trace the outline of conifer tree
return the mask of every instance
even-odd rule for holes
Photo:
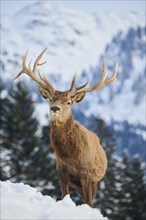
[[[115,159],[113,156],[117,148],[116,145],[116,140],[113,134],[111,129],[106,124],[103,119],[100,119],[98,118],[94,120],[94,124],[91,125],[91,129],[95,132],[100,139],[101,144],[105,150],[107,155],[108,163],[107,171],[106,172],[105,176],[100,182],[98,186],[97,191],[95,198],[95,206],[101,209],[102,214],[106,216],[109,216],[112,212],[115,205],[115,199],[116,195],[114,195],[115,191],[114,191],[116,183],[116,174],[117,170],[115,165],[116,163]]]
[[[44,155],[45,156],[39,159],[43,161],[40,163],[44,163],[44,165],[46,168],[42,171],[41,175],[43,175],[43,179],[45,179],[44,188],[43,186],[42,193],[46,195],[46,194],[51,196],[57,199],[60,199],[61,197],[61,195],[59,183],[59,179],[56,167],[56,161],[55,156],[53,152],[53,150],[50,145],[50,124],[48,119],[48,125],[44,125],[42,128],[42,135],[41,139],[42,145],[42,150]]]
[[[7,97],[3,97],[3,92],[6,92],[4,88],[4,86],[1,82],[0,85],[0,178],[1,180],[5,180],[6,177],[4,169],[1,168],[4,167],[5,167],[5,160],[2,160],[2,157],[5,157],[6,160],[8,151],[6,153],[5,150],[2,145],[3,130],[2,128],[3,114],[5,110],[6,98]]]
[[[2,106],[1,123],[1,140],[2,157],[0,173],[1,174],[0,179],[5,180],[9,179],[12,181],[14,181],[26,183],[38,188],[43,194],[47,194],[55,197],[60,199],[59,190],[59,184],[54,155],[50,147],[49,132],[50,134],[49,121],[48,126],[44,126],[41,133],[41,127],[38,123],[34,114],[34,104],[31,97],[29,92],[25,84],[18,83],[11,89],[9,94]]]
[[[115,144],[115,139],[111,131],[104,122],[102,119],[96,119],[97,125],[98,126],[94,125],[94,130],[100,138],[102,146],[105,148],[107,154],[108,160],[108,168],[106,174],[104,178],[100,183],[97,192],[95,200],[96,207],[100,208],[103,214],[103,215],[107,216],[110,220],[137,220],[139,219],[144,220],[146,217],[146,189],[144,179],[144,170],[142,167],[142,163],[139,157],[136,157],[132,159],[129,158],[128,155],[124,155],[122,159],[114,154],[116,149]]]
[[[26,181],[27,178],[27,183],[32,180],[32,159],[34,152],[38,150],[39,145],[39,141],[37,137],[38,123],[34,116],[33,117],[34,111],[34,107],[32,103],[32,100],[24,84],[19,83],[14,86],[11,90],[9,95],[6,100],[5,104],[2,108],[1,123],[1,141],[2,139],[1,145],[3,150],[4,148],[7,155],[8,156],[4,158],[5,162],[4,161],[5,166],[3,166],[3,170],[5,173],[5,178],[10,179],[16,181]]]
[[[139,219],[144,220],[146,217],[146,187],[144,181],[144,167],[142,166],[142,162],[139,157],[140,156],[135,156],[135,157],[131,159],[127,156],[129,155],[124,155],[122,161],[120,168],[119,166],[120,177],[118,187],[120,184],[120,189],[115,189],[119,191],[118,200],[119,216],[119,220],[125,219],[126,220],[137,220]],[[115,214],[113,211],[113,216],[115,216]]]

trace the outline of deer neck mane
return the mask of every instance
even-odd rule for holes
[[[80,150],[77,146],[75,141],[76,137],[75,130],[75,126],[74,121],[72,115],[70,115],[68,119],[62,124],[58,127],[54,122],[55,121],[51,122],[50,133],[50,137],[51,145],[58,156],[64,160],[67,160],[64,158],[73,159],[77,159],[80,154]]]
[[[72,115],[69,115],[69,116],[66,120],[61,122],[57,120],[51,120],[51,130],[54,131],[60,131],[61,132],[67,130],[65,131],[69,131],[69,130],[72,126],[74,121]]]

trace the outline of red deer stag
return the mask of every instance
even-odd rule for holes
[[[80,102],[85,96],[87,92],[91,92],[97,90],[110,83],[116,80],[116,77],[118,65],[117,63],[113,75],[110,79],[106,79],[106,66],[104,61],[101,69],[102,73],[101,81],[94,86],[90,88],[85,88],[89,82],[88,80],[84,85],[77,88],[74,87],[75,82],[76,78],[76,73],[74,76],[69,90],[63,92],[55,90],[52,84],[47,80],[45,76],[38,71],[39,79],[36,77],[37,66],[44,64],[45,62],[40,64],[39,62],[43,55],[46,49],[37,57],[34,64],[32,69],[31,66],[31,60],[28,65],[26,65],[27,53],[25,55],[22,64],[23,68],[14,79],[18,78],[22,73],[25,73],[33,79],[39,86],[39,90],[42,97],[50,101],[50,114],[51,118],[50,133],[50,141],[54,151],[56,158],[57,162],[57,166],[62,194],[62,198],[69,193],[69,187],[74,187],[81,196],[84,202],[93,207],[93,200],[96,190],[98,182],[104,177],[106,171],[107,165],[107,160],[105,152],[100,144],[100,141],[96,134],[90,131],[78,122],[73,119],[71,111],[71,106],[75,103]]]

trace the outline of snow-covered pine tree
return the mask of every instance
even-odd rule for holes
[[[121,166],[119,166],[119,171],[120,175],[119,184],[118,182],[117,187],[115,190],[119,192],[118,199],[119,216],[118,219],[121,220],[125,219],[126,220],[137,220],[141,219],[142,220],[146,219],[146,186],[144,180],[144,168],[143,163],[138,155],[137,155],[131,159],[127,156],[129,155],[124,155],[122,161]],[[119,188],[120,185],[120,190]]]
[[[146,217],[146,187],[144,181],[144,169],[141,161],[139,157],[136,157],[132,159],[130,159],[128,155],[124,155],[123,158],[118,158],[116,155],[115,159],[115,163],[113,165],[114,169],[111,169],[112,179],[112,181],[114,176],[114,184],[109,185],[108,189],[106,184],[105,186],[102,197],[100,196],[99,202],[100,206],[104,205],[106,206],[102,208],[104,215],[109,216],[107,217],[111,220],[117,220],[115,219],[121,220],[125,219],[126,220],[137,220],[139,219],[144,220]],[[111,177],[109,176],[108,176],[110,181]]]
[[[34,116],[34,108],[32,100],[26,87],[27,86],[23,84],[19,83],[11,89],[9,94],[7,98],[3,104],[2,110],[1,121],[1,145],[3,150],[2,155],[2,163],[3,167],[2,168],[5,178],[6,179],[10,179],[14,181],[21,181],[31,183],[33,178],[33,173],[34,171],[32,167],[32,161],[33,156],[38,149],[40,144],[39,145],[39,140],[37,135],[38,129],[38,123]]]
[[[115,146],[116,140],[112,133],[111,129],[107,126],[103,120],[97,118],[96,123],[98,124],[93,126],[94,130],[100,138],[102,145],[105,149],[107,153],[108,161],[108,167],[107,172],[104,179],[100,182],[99,186],[95,200],[96,200],[96,206],[101,209],[102,213],[106,216],[111,220],[137,220],[139,219],[144,220],[146,217],[146,186],[144,180],[144,169],[142,165],[142,162],[138,156],[131,159],[128,155],[123,155],[123,157],[119,157],[114,154],[116,148]]]
[[[96,207],[100,208],[103,215],[106,216],[110,217],[112,213],[115,206],[116,201],[115,200],[116,195],[114,193],[115,186],[117,181],[116,180],[117,169],[115,165],[115,161],[116,163],[114,156],[113,156],[117,148],[116,145],[116,140],[112,131],[110,127],[108,127],[104,120],[99,118],[98,118],[94,120],[94,125],[93,122],[90,126],[90,129],[94,131],[98,136],[100,139],[101,144],[105,150],[107,155],[108,161],[108,166],[106,174],[99,184],[95,198],[95,201]]]
[[[41,135],[42,150],[41,154],[45,156],[42,157],[42,155],[39,159],[40,164],[42,164],[43,165],[45,169],[44,168],[41,172],[42,179],[44,180],[44,183],[41,192],[45,195],[49,195],[57,199],[59,199],[61,198],[61,194],[59,184],[59,180],[57,171],[56,166],[56,160],[52,149],[50,145],[50,124],[48,119],[48,125],[44,125],[42,128],[42,137]]]
[[[50,133],[49,122],[48,120],[48,126],[41,127],[34,114],[34,109],[35,107],[31,96],[25,83],[19,83],[14,85],[12,89],[11,89],[7,98],[1,102],[2,106],[1,111],[1,156],[0,179],[5,180],[9,179],[12,181],[22,182],[38,188],[43,194],[47,194],[55,197],[60,198],[59,184],[58,177],[54,155],[50,146],[49,133]]]
[[[3,84],[1,82],[0,84],[0,178],[1,180],[5,180],[7,178],[5,170],[5,167],[7,170],[7,167],[5,165],[5,160],[7,160],[7,156],[9,153],[9,151],[5,149],[2,145],[3,139],[2,141],[4,130],[3,128],[2,130],[3,114],[5,110],[6,100],[7,91],[6,93],[6,91]],[[3,93],[5,93],[5,96],[3,96]],[[4,158],[6,159],[2,160],[4,156]],[[1,78],[0,81],[2,81]]]

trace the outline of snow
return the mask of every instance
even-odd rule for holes
[[[144,15],[136,12],[124,13],[99,12],[98,9],[96,14],[92,15],[66,8],[60,5],[54,6],[45,1],[42,1],[37,3],[33,3],[32,6],[25,7],[14,16],[10,17],[2,16],[2,29],[1,33],[2,43],[2,62],[4,66],[2,73],[3,80],[6,82],[14,77],[21,69],[22,58],[28,48],[29,49],[28,60],[33,58],[33,62],[36,57],[44,48],[48,48],[41,61],[48,61],[45,66],[43,72],[52,83],[56,89],[62,91],[68,89],[72,78],[78,66],[79,67],[77,83],[92,78],[90,82],[94,84],[92,69],[100,65],[101,56],[107,56],[107,66],[112,63],[114,66],[117,60],[119,62],[118,79],[112,86],[104,88],[100,91],[89,94],[84,100],[84,104],[87,100],[87,108],[82,108],[82,104],[80,105],[86,116],[97,115],[105,119],[108,124],[113,119],[120,122],[125,120],[133,124],[145,124],[145,97],[139,93],[139,103],[135,104],[138,87],[135,91],[132,87],[134,82],[138,81],[138,76],[143,77],[145,69],[145,56],[141,57],[139,53],[132,54],[131,61],[133,67],[132,71],[128,73],[128,65],[126,71],[123,72],[121,64],[123,54],[119,49],[119,45],[113,45],[107,55],[105,49],[109,43],[111,46],[113,37],[120,33],[124,40],[130,28],[145,27]],[[39,104],[36,107],[36,112],[42,125],[48,123],[46,115],[49,115],[49,107],[47,102]],[[19,78],[23,81],[27,80],[29,86],[31,80],[25,74]],[[107,69],[109,78],[112,73],[111,69]],[[83,70],[86,72],[86,77],[82,79]],[[113,94],[113,100],[110,100],[110,94]],[[121,87],[123,88],[118,94],[117,91]],[[98,95],[102,101],[102,103],[99,102]],[[122,84],[122,78],[124,78],[124,83]],[[4,92],[2,97],[5,97]],[[99,73],[97,72],[97,78]]]
[[[114,35],[121,31],[127,34],[127,29],[132,26],[135,27],[144,25],[143,15],[132,12],[128,14],[98,13],[93,16],[82,12],[78,12],[69,8],[62,7],[61,5],[55,6],[51,5],[45,1],[32,4],[32,7],[29,6],[24,8],[13,17],[11,17],[11,22],[7,17],[7,23],[4,18],[2,22],[4,29],[2,32],[2,45],[8,45],[5,49],[9,48],[9,55],[13,61],[14,59],[14,52],[18,51],[19,54],[24,54],[28,48],[30,52],[29,57],[35,57],[44,48],[49,47],[43,60],[48,60],[48,64],[45,65],[45,71],[47,75],[60,73],[62,80],[68,82],[78,66],[81,73],[84,70],[89,71],[91,67],[95,67],[101,54],[102,54],[106,46],[110,42]],[[6,76],[11,70],[6,69]],[[12,40],[9,36],[13,36]],[[5,59],[2,54],[2,59]],[[9,28],[8,30],[8,25],[10,22]],[[19,62],[18,57],[17,60]]]
[[[49,102],[45,102],[43,103],[39,103],[35,105],[35,114],[38,119],[39,122],[41,126],[48,125],[49,123],[49,115],[50,117],[49,112]]]
[[[5,99],[8,95],[8,91],[7,90],[3,90],[2,92],[1,90],[1,99]]]
[[[25,185],[22,183],[12,183],[9,181],[2,182],[1,180],[0,184],[1,194],[1,219],[4,220],[30,220],[41,220],[54,219],[52,220],[59,219],[85,219],[108,220],[107,218],[102,216],[99,209],[92,208],[85,204],[77,206],[74,203],[68,194],[63,200],[57,202],[49,196],[44,196],[34,188],[30,187],[29,185]]]

